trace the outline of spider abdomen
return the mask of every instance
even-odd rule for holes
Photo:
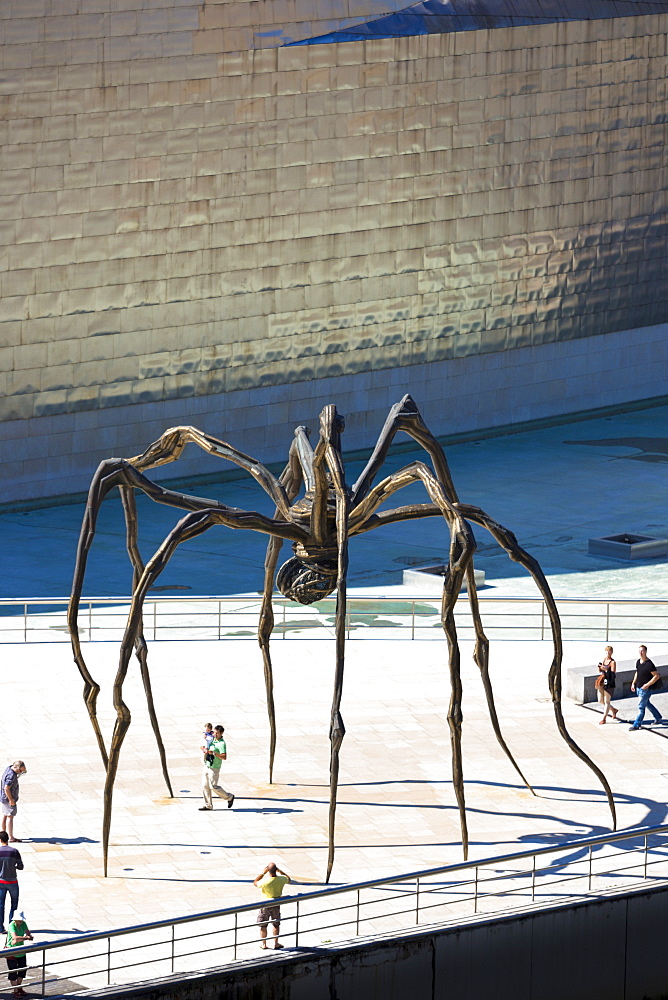
[[[335,561],[329,562],[306,562],[297,557],[292,557],[281,566],[277,574],[276,583],[278,589],[285,597],[304,605],[309,605],[328,596],[332,593],[336,586],[337,574],[337,566]]]

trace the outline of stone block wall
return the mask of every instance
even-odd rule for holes
[[[382,423],[387,402],[426,379],[437,433],[453,427],[443,411],[455,409],[461,430],[611,402],[596,386],[569,400],[564,388],[576,339],[619,335],[626,350],[661,350],[668,313],[666,290],[666,14],[326,45],[276,46],[286,34],[300,38],[315,30],[303,5],[191,2],[115,4],[112,0],[91,0],[83,14],[71,0],[7,0],[0,10],[0,437],[1,501],[82,489],[97,460],[111,453],[136,454],[164,425],[208,417],[207,431],[228,434],[227,412],[237,410],[235,442],[267,459],[284,453],[293,411],[335,401],[359,426],[358,446],[371,442],[365,425]],[[552,378],[519,369],[507,407],[478,402],[467,421],[447,383],[464,374],[507,366],[480,360],[521,350],[536,364],[553,360]],[[653,395],[645,381],[626,380],[621,396]],[[463,389],[482,399],[489,384],[477,374]],[[537,405],[527,410],[523,389],[543,385]],[[601,350],[607,372],[618,352]],[[317,31],[332,18],[324,4]]]

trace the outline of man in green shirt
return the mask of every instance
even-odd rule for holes
[[[257,922],[260,928],[261,943],[260,947],[266,950],[267,928],[269,921],[273,926],[274,949],[284,948],[278,940],[281,916],[280,906],[276,902],[281,896],[285,885],[290,882],[290,877],[272,862],[267,865],[263,871],[255,879],[253,884],[259,887],[265,899],[265,903],[258,911]]]
[[[213,809],[212,793],[215,792],[218,796],[227,800],[228,809],[232,807],[235,798],[234,794],[227,792],[219,783],[220,773],[222,762],[227,756],[226,743],[223,738],[224,730],[223,725],[216,725],[214,729],[214,737],[209,746],[201,746],[204,756],[204,762],[202,778],[202,793],[204,801],[204,806],[200,807],[200,811],[208,811]]]

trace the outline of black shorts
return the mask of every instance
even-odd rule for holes
[[[10,982],[15,983],[19,978],[23,978],[25,974],[25,971],[11,971],[14,970],[25,970],[27,965],[27,957],[24,955],[20,956],[7,958],[8,974]]]

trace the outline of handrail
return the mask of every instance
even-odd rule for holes
[[[242,602],[255,602],[260,606],[262,599],[258,594],[242,594],[236,595],[149,595],[145,600],[150,603],[184,603],[202,601],[215,601],[235,603]],[[668,605],[668,598],[614,598],[556,597],[557,604],[624,605]],[[424,593],[388,595],[351,595],[349,590],[347,599],[357,602],[373,602],[410,603],[414,601],[440,602],[440,595]],[[0,606],[33,604],[42,606],[46,604],[69,605],[70,597],[52,596],[33,597],[0,598]],[[486,595],[479,593],[479,601],[484,602],[516,603],[520,604],[531,603],[540,604],[544,603],[542,597],[534,595],[520,596]],[[132,600],[131,594],[118,596],[89,596],[80,598],[80,605],[91,603],[118,605],[129,605]],[[291,600],[278,593],[273,593],[276,603],[295,604]],[[335,601],[335,594],[323,600]]]
[[[498,866],[518,860],[531,860],[545,855],[596,847],[614,843],[662,834],[668,835],[668,824],[651,827],[639,827],[623,832],[614,832],[576,840],[528,851],[517,852],[470,861],[465,861],[393,876],[342,885],[280,898],[281,905],[327,898],[337,895],[401,883],[417,881],[444,874],[451,874],[469,869],[475,870],[493,865]],[[186,924],[193,922],[256,910],[265,905],[266,900],[178,917],[174,917],[107,931],[99,931],[37,944],[21,946],[21,953],[41,952],[72,945]],[[16,954],[16,949],[1,949],[0,959]]]
[[[256,639],[261,599],[255,594],[222,597],[206,595],[148,595],[145,602],[144,628],[146,640]],[[561,616],[563,639],[594,637],[601,641],[632,639],[636,642],[639,632],[655,641],[668,641],[668,600],[644,598],[559,598],[555,600]],[[346,632],[348,639],[368,634],[383,638],[395,638],[395,629],[404,628],[402,638],[414,640],[432,639],[440,625],[440,596],[427,594],[412,596],[352,596],[348,597]],[[67,641],[66,597],[0,598],[0,640],[9,643]],[[487,630],[505,638],[511,631],[514,638],[548,639],[550,630],[543,599],[539,596],[509,597],[480,593],[479,602]],[[274,638],[304,636],[315,639],[331,635],[336,598],[327,598],[305,608],[275,594],[275,605],[283,611],[275,617]],[[122,634],[130,596],[112,597],[87,597],[80,600],[79,628],[82,641],[114,641]],[[473,628],[467,603],[461,600],[455,611],[459,629]]]
[[[604,834],[540,848],[318,890],[277,899],[284,909],[281,930],[298,947],[308,946],[314,939],[318,948],[358,937],[361,933],[404,932],[418,925],[459,926],[463,920],[461,904],[476,914],[496,914],[530,904],[548,906],[572,902],[609,889],[611,877],[617,887],[643,886],[650,877],[664,889],[668,886],[668,824]],[[243,918],[267,903],[261,901],[30,945],[20,945],[20,953],[39,957],[30,970],[34,978],[30,988],[41,988],[42,998],[66,978],[80,991],[83,978],[97,988],[101,981],[124,988],[155,979],[159,968],[165,975],[192,974],[210,966],[218,967],[245,957],[257,941],[256,923]],[[594,852],[611,845],[632,841],[626,848],[603,850],[594,863]],[[16,957],[16,949],[2,949],[0,957]],[[176,927],[199,924],[177,937]],[[548,855],[554,858],[537,865],[537,858]],[[139,936],[135,944],[127,936]],[[323,931],[330,936],[320,941]],[[334,897],[345,897],[335,904]]]

